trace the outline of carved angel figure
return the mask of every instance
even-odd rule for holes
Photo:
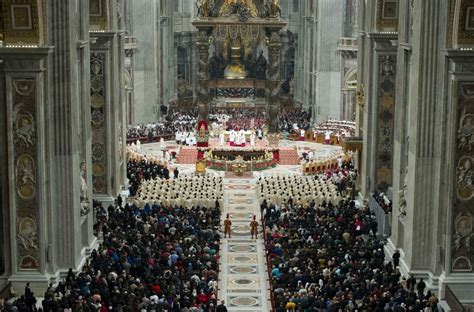
[[[26,185],[35,185],[36,183],[33,170],[33,165],[28,158],[24,158],[20,165],[21,182],[20,184],[21,186]]]
[[[35,136],[34,119],[32,115],[28,112],[23,109],[23,103],[19,103],[15,108],[13,113],[14,117],[14,135],[15,143],[28,147],[33,145]]]
[[[466,114],[466,111],[464,110],[460,120],[460,128],[458,131],[458,138],[459,142],[458,147],[461,148],[465,148],[470,151],[474,146],[474,122],[473,124],[474,115],[470,114]]]

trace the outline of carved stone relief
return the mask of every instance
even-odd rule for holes
[[[12,148],[14,155],[14,162],[13,166],[15,182],[16,228],[17,253],[18,269],[21,271],[25,270],[30,271],[39,269],[39,240],[38,236],[37,211],[38,176],[36,160],[37,156],[36,103],[36,83],[35,78],[20,78],[12,80],[12,124],[13,144]]]
[[[13,113],[13,118],[14,122],[13,129],[15,143],[23,146],[27,148],[33,146],[35,143],[35,132],[34,123],[35,123],[33,115],[27,111],[23,109],[24,103],[20,103],[15,106]]]
[[[451,250],[452,268],[452,272],[473,272],[472,264],[474,260],[474,254],[472,251],[472,245],[474,237],[473,227],[474,187],[474,160],[473,156],[474,142],[474,83],[468,82],[462,82],[457,85],[458,91],[458,114],[456,138],[456,160],[455,167],[456,179],[454,184],[455,190],[453,201],[453,207],[452,246]]]
[[[386,191],[392,184],[392,162],[393,140],[395,97],[395,91],[396,57],[392,55],[380,56],[379,63],[379,74],[378,97],[378,116],[376,160],[376,186],[379,191]]]

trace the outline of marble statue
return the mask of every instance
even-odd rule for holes
[[[275,133],[279,132],[279,121],[278,116],[280,108],[279,105],[270,105],[269,108],[269,132],[271,133]]]
[[[206,103],[201,102],[198,106],[199,115],[198,120],[207,120],[208,118],[208,104]]]
[[[256,79],[260,79],[264,80],[268,78],[266,78],[267,65],[267,61],[263,54],[263,51],[260,51],[259,56],[257,59],[256,63],[255,72]]]
[[[88,195],[88,188],[86,180],[87,176],[86,169],[86,164],[84,161],[81,165],[80,176],[81,183],[80,196],[81,216],[87,215],[89,213],[90,209],[90,205]]]

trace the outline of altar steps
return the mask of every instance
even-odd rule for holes
[[[193,146],[189,147],[185,146],[180,149],[176,162],[179,164],[195,164],[197,160],[197,148]]]
[[[280,148],[279,155],[280,153],[280,160],[279,164],[282,165],[297,165],[300,163],[298,154],[296,150],[292,148],[290,149]]]

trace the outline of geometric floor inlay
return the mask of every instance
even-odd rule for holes
[[[237,206],[239,207],[235,207],[231,208],[234,210],[241,211],[253,211],[252,207],[249,206],[245,207],[247,206]]]
[[[257,255],[252,254],[248,255],[236,255],[228,254],[228,261],[226,262],[233,264],[249,264],[247,263],[257,264],[258,262],[258,260]]]
[[[252,204],[252,200],[250,199],[229,199],[229,203],[232,204],[248,204],[248,205]]]
[[[252,296],[228,296],[228,301],[231,307],[257,307],[261,306],[260,299],[260,297]]]
[[[246,185],[229,185],[225,187],[226,189],[241,190],[245,190],[254,189],[255,187],[256,186]]]
[[[231,252],[255,252],[256,250],[256,245],[228,245],[228,251]]]
[[[228,275],[228,282],[227,284],[228,288],[234,288],[245,289],[250,288],[252,289],[261,287],[260,286],[260,278],[256,276],[240,277],[238,277],[230,275],[229,277]]]
[[[230,274],[258,274],[258,267],[256,266],[231,266],[228,268]]]
[[[253,213],[234,212],[228,212],[230,216],[231,219],[249,219],[249,220],[253,217]]]

